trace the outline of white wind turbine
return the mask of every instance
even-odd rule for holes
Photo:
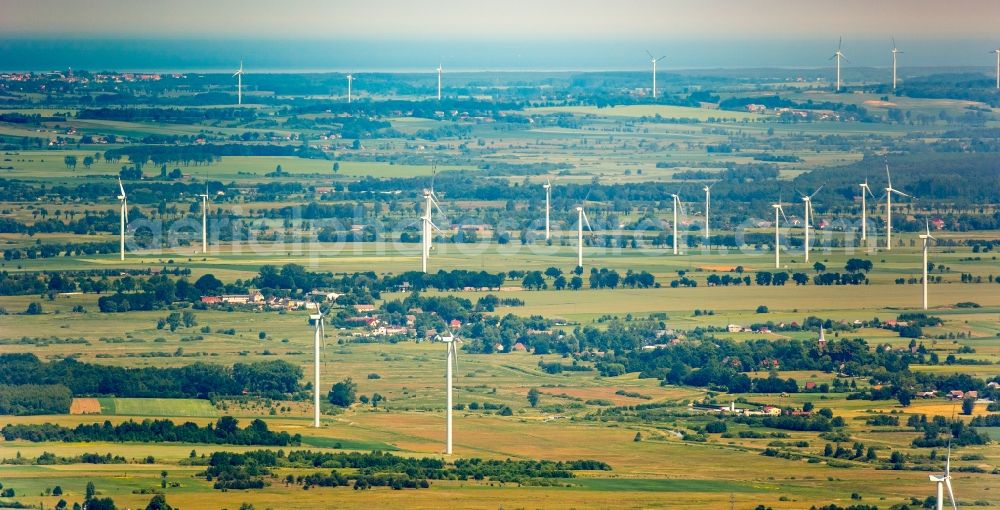
[[[716,181],[711,184],[703,187],[705,194],[705,232],[704,236],[706,241],[710,241],[710,189],[720,181]]]
[[[551,184],[548,178],[543,186],[545,193],[545,238],[547,242],[550,238],[550,214],[551,192]]]
[[[592,232],[593,230],[590,224],[584,209],[583,204],[575,208],[578,214],[578,262],[577,266],[581,268],[583,267],[583,232],[584,224]]]
[[[317,305],[317,313],[308,316],[314,327],[314,382],[313,386],[314,394],[314,427],[319,429],[320,425],[321,377],[320,369],[321,363],[321,345],[325,337],[324,316],[318,302]]]
[[[774,224],[775,228],[775,268],[780,270],[780,229],[779,214],[787,220],[787,218],[784,213],[780,197],[777,203],[771,204],[775,212]]]
[[[842,44],[842,37],[838,45],[838,49],[835,53],[829,60],[836,59],[836,87],[835,91],[839,92],[841,88],[841,60],[848,61],[841,50]]]
[[[430,189],[425,189],[423,194],[425,203],[424,214],[421,218],[422,228],[422,272],[427,273],[427,265],[432,245],[432,241],[433,231],[441,232],[439,228],[433,223],[432,214],[434,208],[443,215],[438,203],[436,195],[433,190],[433,182]]]
[[[891,211],[892,201],[891,202],[892,193],[896,193],[902,196],[912,198],[912,196],[902,192],[892,187],[891,178],[888,164],[886,163],[887,182],[888,184],[885,189],[886,193],[886,232],[887,236],[886,249],[891,251],[892,243],[892,215]]]
[[[439,335],[436,339],[444,343],[447,351],[446,360],[446,382],[447,386],[446,391],[447,395],[446,410],[446,454],[451,455],[453,451],[453,421],[452,417],[453,409],[453,367],[457,372],[457,344],[461,342],[449,329],[445,335]]]
[[[929,221],[925,220],[925,233],[918,236],[923,242],[922,250],[923,254],[923,309],[927,311],[928,307],[928,256],[929,242],[936,239],[931,234],[929,230]]]
[[[207,222],[208,200],[209,197],[208,192],[208,186],[206,183],[206,188],[205,193],[197,196],[202,197],[202,253],[207,253]]]
[[[436,70],[437,72],[437,100],[440,101],[442,100],[442,78],[443,68],[440,63]]]
[[[671,194],[673,206],[673,216],[672,231],[673,229],[672,249],[674,255],[679,255],[679,247],[678,243],[679,237],[678,227],[679,221],[679,211],[682,206],[679,196],[676,194]]]
[[[861,190],[862,206],[861,225],[862,231],[861,238],[862,242],[867,240],[867,221],[866,214],[867,216],[866,193],[870,195],[874,198],[875,197],[869,186],[867,176],[865,182],[859,184]]]
[[[802,198],[804,205],[805,214],[804,219],[804,256],[805,262],[808,262],[810,258],[810,230],[812,226],[811,222],[813,218],[812,198],[823,188],[822,184],[812,195],[803,195]]]
[[[944,488],[947,487],[949,498],[952,504],[953,510],[957,510],[957,502],[955,498],[951,483],[950,468],[950,462],[951,444],[949,439],[945,470],[944,474],[933,475],[929,475],[929,480],[936,483],[936,510],[943,510],[944,506],[943,502],[944,498]]]
[[[904,53],[896,47],[894,36],[892,39],[893,47],[891,51],[892,55],[892,87],[895,92],[897,85],[897,54]]]
[[[656,67],[658,62],[666,57],[665,55],[658,58],[654,57],[652,53],[647,50],[647,54],[650,57],[652,65],[652,98],[656,100],[657,94],[656,78],[657,76]]]
[[[117,198],[121,202],[120,207],[120,260],[125,260],[125,236],[128,220],[127,198],[120,176],[118,180],[120,191],[120,193]]]
[[[351,74],[346,74],[347,84],[347,102],[350,103],[352,102],[352,84],[354,80],[354,76]]]
[[[242,76],[244,72],[243,66],[243,62],[241,59],[239,69],[232,75],[238,78],[238,105],[242,105]]]
[[[989,53],[995,53],[997,58],[996,67],[996,88],[1000,90],[1000,49],[996,49]]]

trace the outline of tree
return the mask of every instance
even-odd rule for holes
[[[850,258],[845,265],[845,270],[850,273],[864,272],[867,273],[871,271],[873,267],[873,265],[871,261],[854,258]]]
[[[556,290],[563,290],[567,285],[567,280],[563,275],[559,275],[554,279],[553,284],[553,288]]]
[[[198,325],[195,314],[189,310],[185,310],[182,314],[182,320],[184,327],[192,327]]]
[[[156,494],[150,501],[146,506],[146,510],[172,510],[172,507],[168,504],[167,504],[165,496],[162,494]]]
[[[823,272],[827,269],[826,265],[821,262],[817,261],[813,265],[814,270],[818,273],[822,273]]]
[[[83,159],[83,163],[85,167],[85,168],[89,169],[93,164],[95,159],[91,156],[85,156]]]
[[[637,431],[635,436],[634,437],[633,441],[636,442],[640,442],[642,441],[642,437],[641,432],[639,432]]]
[[[85,492],[85,501],[89,501],[93,499],[96,493],[96,488],[93,482],[89,481],[86,485]]]
[[[912,397],[908,391],[900,389],[897,395],[897,399],[902,407],[907,407],[910,405]]]
[[[769,312],[769,308],[765,305],[759,305],[756,309],[756,313],[761,314],[765,314]]]
[[[338,162],[334,162],[332,168],[333,172],[335,173],[339,172],[340,168],[340,163]]]
[[[266,331],[260,331],[258,334],[258,338],[261,340],[266,340],[267,336],[267,335]]]
[[[500,416],[512,416],[513,413],[511,408],[508,406],[504,406],[500,412]]]
[[[69,155],[64,157],[64,163],[67,168],[75,170],[77,163],[77,157],[74,155]]]
[[[805,285],[808,283],[809,279],[808,275],[804,273],[797,272],[792,275],[792,279],[796,285]]]
[[[206,274],[197,279],[193,285],[202,295],[210,295],[217,292],[225,285],[212,274]]]
[[[43,313],[43,309],[41,304],[37,302],[31,302],[28,306],[25,313],[28,315],[39,315]]]
[[[540,397],[540,393],[538,389],[533,387],[528,391],[527,395],[527,399],[531,407],[535,408],[539,402]]]
[[[574,290],[578,290],[582,288],[583,282],[582,278],[579,276],[574,276],[570,281],[569,285],[570,289]]]
[[[114,502],[111,498],[101,498],[99,499],[91,499],[87,501],[86,506],[86,510],[118,510]]]
[[[348,378],[334,384],[331,389],[328,395],[328,399],[331,404],[341,407],[348,407],[356,401],[356,392],[357,386],[349,376]]]
[[[63,494],[63,489],[58,485],[54,487],[52,491],[52,495],[57,496],[59,496]]]
[[[962,413],[965,415],[971,415],[974,411],[976,399],[971,397],[966,397],[968,398],[963,399],[962,406]]]

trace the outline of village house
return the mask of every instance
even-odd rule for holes
[[[375,311],[375,305],[371,304],[355,304],[354,307],[355,311],[359,313],[367,313]]]

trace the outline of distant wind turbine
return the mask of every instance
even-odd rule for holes
[[[309,316],[310,321],[314,327],[314,381],[313,385],[314,399],[314,427],[319,429],[320,425],[321,376],[320,370],[321,364],[321,345],[325,337],[324,316],[318,302],[317,304],[317,313]]]
[[[802,199],[804,203],[805,214],[804,229],[804,256],[805,262],[808,262],[810,258],[810,228],[812,227],[811,220],[813,216],[812,199],[823,187],[822,184],[812,195],[803,195]]]
[[[242,76],[244,72],[243,66],[243,62],[241,59],[239,69],[232,75],[238,78],[238,105],[242,105]]]
[[[1000,90],[1000,49],[996,49],[991,52],[996,54],[997,59],[996,66],[996,88]]]
[[[423,194],[425,203],[424,214],[421,218],[422,228],[422,272],[427,273],[427,264],[432,244],[433,231],[441,231],[433,222],[433,208],[443,215],[433,188],[433,176],[430,189],[425,189]]]
[[[120,260],[125,261],[125,236],[128,220],[128,216],[127,197],[120,177],[118,180],[120,191],[120,193],[117,198],[120,202]]]
[[[775,212],[774,227],[775,225],[775,268],[780,270],[780,230],[779,213],[787,222],[787,218],[784,213],[780,197],[777,203],[771,204]]]
[[[922,253],[923,251],[923,309],[927,311],[928,307],[928,257],[929,241],[935,239],[931,234],[929,228],[929,221],[925,220],[925,233],[918,236],[923,242]]]
[[[442,78],[443,68],[441,64],[437,68],[437,100],[440,101],[442,100]]]
[[[672,250],[674,255],[679,255],[679,247],[678,243],[679,239],[678,225],[679,221],[679,211],[682,205],[678,194],[671,194],[673,206],[673,216],[672,231],[673,229]]]
[[[591,232],[593,231],[586,214],[583,206],[587,200],[583,200],[585,201],[575,208],[578,214],[578,262],[577,266],[581,268],[583,267],[583,232],[584,224]]]
[[[841,60],[848,61],[841,50],[842,46],[842,37],[838,45],[838,49],[835,53],[829,60],[836,59],[836,87],[835,91],[838,92],[841,90]]]
[[[209,197],[208,192],[208,186],[206,183],[206,188],[205,193],[197,196],[202,197],[202,245],[203,249],[202,252],[203,254],[207,253],[207,222],[208,200]]]
[[[649,56],[651,60],[652,66],[652,98],[655,99],[657,98],[657,92],[656,79],[657,75],[656,68],[658,62],[666,57],[665,55],[658,58],[654,57],[648,50],[646,51]]]
[[[904,53],[896,47],[896,43],[893,36],[892,40],[893,46],[891,51],[892,55],[892,87],[895,92],[897,85],[897,54]]]
[[[551,184],[548,178],[543,186],[545,191],[545,195],[546,199],[545,204],[545,238],[547,242],[550,238],[550,214],[551,192]]]
[[[710,239],[710,189],[719,182],[717,180],[711,184],[703,187],[705,194],[705,232],[704,236],[707,243]]]
[[[446,382],[447,386],[446,395],[446,454],[451,455],[453,451],[453,422],[452,418],[453,408],[453,367],[457,372],[457,344],[462,342],[449,330],[446,334],[437,336],[437,339],[446,345],[447,354],[446,357]]]
[[[861,224],[862,231],[861,238],[862,242],[867,240],[867,220],[866,216],[867,212],[866,199],[866,192],[874,198],[875,196],[870,189],[867,177],[864,183],[859,184],[861,191],[862,204],[861,207],[862,211]]]
[[[354,80],[354,76],[351,74],[346,74],[347,84],[347,102],[350,103],[352,102],[352,84]]]
[[[886,193],[886,234],[887,238],[886,245],[887,250],[891,251],[892,243],[892,215],[891,210],[892,202],[891,198],[893,193],[896,193],[902,196],[912,198],[912,196],[905,193],[892,187],[891,178],[888,164],[886,161],[887,185],[885,189]]]

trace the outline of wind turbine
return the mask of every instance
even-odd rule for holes
[[[780,197],[777,203],[771,204],[775,212],[775,218],[774,222],[775,230],[775,268],[780,270],[780,231],[779,214],[787,220],[787,218],[784,213]]]
[[[647,54],[650,57],[652,65],[652,98],[656,99],[657,95],[656,78],[656,70],[657,62],[665,58],[665,55],[658,58],[654,57],[647,49]]]
[[[593,231],[586,214],[584,210],[583,204],[575,208],[578,214],[578,267],[583,268],[583,228],[585,224],[589,230]]]
[[[117,198],[121,202],[120,209],[120,260],[125,261],[125,236],[128,220],[127,198],[120,176],[118,180],[120,191],[120,193]]]
[[[862,199],[862,230],[861,241],[867,241],[867,225],[866,214],[867,210],[866,201],[866,192],[874,198],[875,197],[869,186],[867,176],[865,182],[860,184]]]
[[[841,60],[848,61],[841,50],[842,46],[842,36],[838,45],[838,49],[835,53],[829,60],[836,59],[836,87],[835,91],[839,92],[841,88]]]
[[[427,264],[432,244],[432,239],[433,231],[441,232],[439,228],[433,223],[432,216],[433,208],[443,215],[438,203],[436,195],[433,190],[433,181],[430,189],[425,189],[423,194],[425,203],[424,214],[421,218],[422,226],[422,272],[427,273]]]
[[[949,439],[945,470],[944,474],[933,475],[929,475],[929,480],[936,483],[936,510],[944,510],[943,500],[944,498],[943,490],[946,485],[953,510],[957,510],[957,503],[952,489],[950,471],[950,461],[951,443]]]
[[[704,186],[703,189],[705,193],[705,232],[704,236],[707,243],[710,238],[710,189],[720,181],[716,181],[711,184]]]
[[[682,206],[678,194],[671,194],[673,205],[673,226],[672,224],[673,235],[672,246],[674,255],[679,255],[679,250],[678,241],[679,237],[678,226],[678,216],[679,210]]]
[[[543,186],[545,193],[546,200],[545,207],[545,238],[547,242],[550,238],[550,213],[551,191],[551,184],[548,178]]]
[[[989,53],[995,53],[997,57],[996,70],[996,88],[1000,90],[1000,49],[996,49]]]
[[[886,169],[888,185],[885,189],[886,193],[886,227],[887,241],[886,248],[891,251],[892,243],[891,239],[892,233],[892,220],[891,207],[892,203],[891,199],[892,193],[896,193],[902,196],[912,198],[912,196],[893,188],[891,182],[891,176],[890,176],[888,163],[886,161]]]
[[[929,221],[925,220],[925,233],[918,236],[923,242],[923,249],[922,247],[923,256],[923,309],[927,311],[928,307],[928,257],[929,241],[936,239],[931,234],[929,230]]]
[[[823,187],[822,184],[812,195],[803,195],[802,199],[804,203],[805,214],[804,229],[804,257],[806,262],[809,262],[810,248],[810,239],[811,217],[813,216],[812,199]]]
[[[242,105],[242,76],[244,72],[243,66],[243,62],[241,59],[239,69],[232,75],[238,78],[238,105]]]
[[[897,54],[904,53],[896,47],[894,36],[892,39],[893,47],[891,51],[892,55],[892,87],[895,92],[897,85]]]
[[[451,455],[453,451],[453,421],[452,417],[453,409],[453,367],[457,371],[457,344],[462,342],[449,330],[445,335],[438,335],[437,339],[445,344],[447,352],[446,359],[446,366],[447,402],[446,413],[447,417],[446,432],[446,454]]]
[[[205,193],[197,196],[202,197],[202,241],[203,249],[202,254],[207,253],[207,221],[208,199],[209,198],[208,191],[208,186],[206,182],[206,188]]]
[[[346,75],[347,83],[347,102],[350,103],[352,102],[352,82],[354,81],[354,77],[351,73]]]
[[[441,64],[437,68],[437,100],[440,101],[442,100],[442,76],[443,68]]]
[[[320,376],[321,356],[321,344],[325,338],[324,316],[317,302],[317,314],[310,314],[309,318],[314,326],[314,382],[313,386],[314,394],[314,428],[320,428],[320,410],[321,388]]]

